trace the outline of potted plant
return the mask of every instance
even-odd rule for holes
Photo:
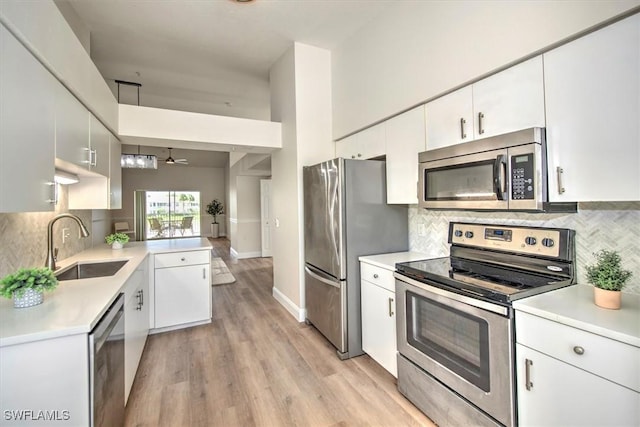
[[[213,221],[211,225],[211,231],[212,237],[216,238],[219,237],[219,224],[217,221],[217,216],[224,213],[223,204],[217,199],[215,199],[209,203],[206,208],[206,212],[213,217]]]
[[[588,282],[594,285],[594,298],[595,304],[601,307],[609,309],[619,309],[621,304],[621,291],[625,284],[632,275],[631,271],[625,270],[621,267],[621,256],[615,251],[602,250],[595,253],[596,263],[586,266],[587,276]]]
[[[46,267],[39,268],[23,268],[12,274],[9,274],[0,281],[0,294],[7,298],[13,298],[15,308],[23,308],[37,305],[43,303],[43,291],[51,291],[58,285],[58,281],[52,270]]]
[[[122,249],[124,244],[128,242],[129,241],[129,237],[127,234],[123,233],[114,233],[105,237],[105,239],[106,243],[112,246],[112,249]]]

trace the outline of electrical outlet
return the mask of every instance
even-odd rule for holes
[[[62,243],[64,244],[70,237],[70,229],[68,228],[63,228],[62,231]]]
[[[426,225],[424,224],[418,224],[418,235],[422,237],[426,236]]]

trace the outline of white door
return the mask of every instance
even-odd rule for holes
[[[271,179],[260,180],[261,204],[261,257],[268,257],[272,256],[271,235],[271,226],[273,214],[272,213],[271,186]]]

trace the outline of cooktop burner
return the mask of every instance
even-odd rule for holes
[[[395,264],[398,273],[414,279],[459,293],[508,305],[514,300],[566,286],[573,283],[575,254],[573,243],[574,231],[566,229],[547,229],[531,227],[485,225],[479,224],[451,223],[449,235],[451,245],[451,256],[447,257],[407,262]]]

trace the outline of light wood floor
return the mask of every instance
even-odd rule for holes
[[[126,410],[126,426],[341,426],[358,425],[389,426],[434,425],[397,391],[395,379],[367,355],[340,362],[334,349],[314,328],[298,322],[272,297],[273,276],[271,258],[237,260],[229,258],[229,242],[225,239],[214,239],[213,244],[214,256],[222,257],[237,280],[232,284],[213,286],[213,319],[211,324],[149,336]]]

